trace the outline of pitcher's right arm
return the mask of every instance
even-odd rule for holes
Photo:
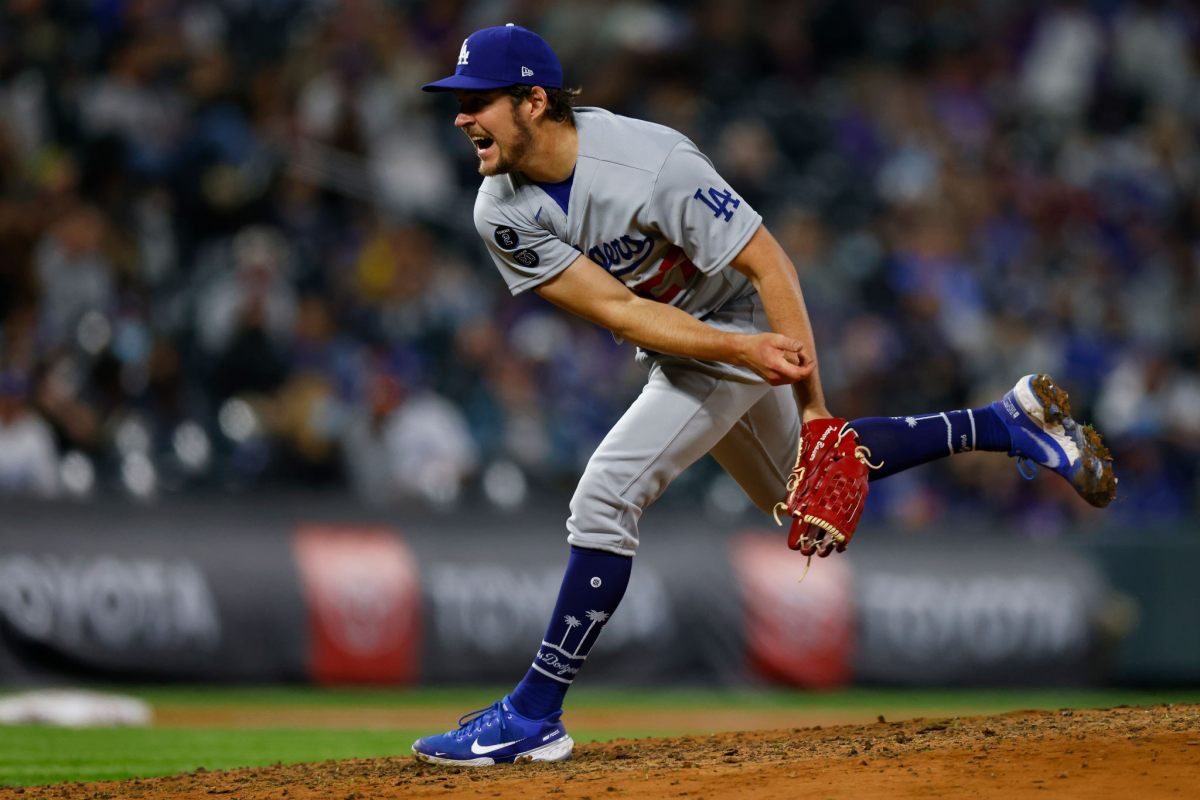
[[[719,331],[677,308],[639,296],[590,259],[581,255],[567,268],[536,288],[538,294],[556,305],[605,328],[629,342],[648,350],[683,358],[722,362],[747,367],[772,385],[790,384],[806,379],[812,372],[814,364],[807,356],[800,341],[777,333],[741,334]]]

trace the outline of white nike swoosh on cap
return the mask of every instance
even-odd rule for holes
[[[477,739],[472,742],[471,749],[472,753],[479,755],[486,754],[499,749],[510,746],[524,740],[524,738],[510,742],[506,742],[494,745],[481,745]]]

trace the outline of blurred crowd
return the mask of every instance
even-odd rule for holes
[[[1048,371],[1070,390],[1076,417],[1095,422],[1116,454],[1120,504],[1098,517],[1059,480],[1022,481],[1009,459],[966,455],[873,485],[869,516],[903,529],[987,513],[1032,536],[1052,536],[1076,523],[1184,520],[1200,510],[1200,14],[1186,2],[797,2],[272,0],[9,0],[0,11],[0,492],[65,497],[124,492],[140,498],[196,489],[240,492],[257,486],[350,487],[367,502],[448,505],[470,494],[503,509],[570,491],[589,454],[645,382],[627,345],[531,296],[509,297],[471,225],[478,163],[467,140],[453,128],[454,98],[421,93],[420,84],[452,72],[462,39],[476,28],[516,21],[544,35],[562,58],[567,84],[583,88],[581,102],[665,124],[688,134],[764,217],[795,262],[814,323],[830,409],[842,416],[901,415],[983,404],[997,398],[1026,372]],[[691,470],[668,495],[737,516],[748,502],[709,459]]]

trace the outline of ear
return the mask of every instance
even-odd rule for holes
[[[536,121],[545,114],[548,108],[548,96],[543,87],[537,86],[533,86],[531,95],[526,99],[530,104],[530,117],[531,121]]]

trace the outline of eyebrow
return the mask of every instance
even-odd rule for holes
[[[459,109],[460,113],[472,113],[477,112],[487,105],[483,98],[476,96],[461,99],[459,102]]]

